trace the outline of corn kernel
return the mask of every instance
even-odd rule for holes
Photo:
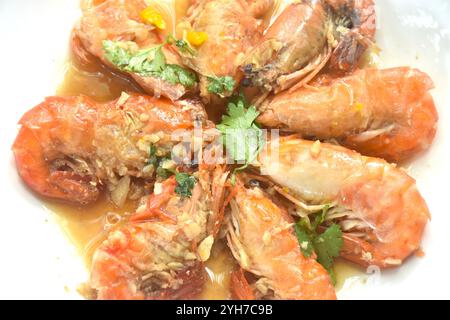
[[[206,32],[196,31],[188,31],[187,34],[187,39],[191,45],[198,46],[202,45],[204,42],[208,40],[208,35]]]
[[[147,7],[147,8],[143,10],[140,14],[140,16],[144,23],[149,24],[151,24],[162,30],[166,28],[166,23],[161,14],[157,11],[151,7]]]

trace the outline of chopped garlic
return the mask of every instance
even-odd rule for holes
[[[120,97],[119,98],[116,103],[117,106],[120,107],[124,105],[129,98],[130,96],[126,92],[122,92]]]
[[[314,142],[310,149],[311,156],[314,158],[316,158],[320,155],[321,149],[321,143],[318,139],[318,141]]]
[[[384,262],[386,265],[397,266],[401,265],[402,264],[402,260],[398,259],[390,258],[388,258],[384,260]]]
[[[212,235],[210,235],[201,242],[198,248],[198,253],[201,260],[203,262],[207,261],[209,259],[213,243],[214,243],[214,239]]]
[[[303,241],[301,244],[301,248],[304,250],[308,250],[309,242],[307,241]]]
[[[140,115],[140,121],[143,122],[147,122],[150,118],[150,116],[148,114],[144,113]]]
[[[176,165],[176,163],[172,160],[166,160],[162,162],[161,167],[164,169],[169,169],[167,170],[175,169]]]
[[[266,246],[270,244],[271,240],[272,237],[270,232],[268,231],[266,231],[263,236],[263,242]]]
[[[162,185],[162,183],[155,183],[154,186],[154,194],[157,195],[162,194],[163,190]]]
[[[372,254],[369,252],[364,252],[363,250],[362,255],[362,259],[367,262],[370,262],[372,259]]]

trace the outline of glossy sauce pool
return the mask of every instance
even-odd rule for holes
[[[63,230],[82,256],[87,268],[90,268],[93,253],[98,245],[105,239],[111,219],[122,216],[135,210],[137,204],[133,202],[126,203],[123,208],[117,209],[105,196],[92,205],[80,207],[47,201],[45,205],[46,209],[54,213]],[[95,59],[81,62],[71,53],[66,64],[64,80],[57,90],[57,95],[66,96],[84,94],[100,102],[105,102],[118,98],[123,91],[133,91],[142,92],[138,85],[121,75],[116,73],[105,67]],[[227,299],[231,298],[229,287],[231,273],[236,265],[228,249],[224,243],[218,242],[214,247],[210,258],[204,267],[208,276],[205,288],[198,298],[203,299]],[[335,271],[337,279],[336,290],[342,288],[347,278],[363,275],[361,271],[356,267],[342,261],[338,261],[335,266]],[[177,17],[182,16],[186,8],[186,0],[175,0],[177,4]],[[208,113],[213,121],[220,118],[217,109],[211,108]]]

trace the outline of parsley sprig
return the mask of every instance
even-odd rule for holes
[[[197,82],[197,78],[194,72],[188,70],[174,64],[169,64],[166,62],[166,58],[162,50],[163,44],[153,48],[134,51],[128,48],[126,42],[105,40],[103,43],[103,47],[106,59],[123,71],[134,73],[144,76],[150,76],[159,78],[172,84],[180,84],[186,87],[193,87]]]
[[[334,258],[338,257],[343,245],[342,231],[338,224],[331,224],[323,233],[318,233],[318,228],[325,220],[329,207],[329,205],[322,210],[322,212],[316,215],[312,223],[310,222],[309,218],[302,218],[295,225],[295,230],[303,255],[308,258],[315,252],[317,256],[317,260],[330,274],[332,280],[336,284],[336,280],[333,268]]]
[[[242,93],[231,98],[228,104],[227,114],[223,116],[221,122],[216,127],[221,133],[221,142],[227,149],[229,156],[235,161],[243,165],[235,170],[243,170],[256,159],[258,154],[264,146],[265,142],[263,138],[263,132],[256,122],[259,113],[253,105],[249,105]]]

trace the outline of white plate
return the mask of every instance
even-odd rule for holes
[[[24,112],[43,100],[45,96],[54,94],[64,72],[63,66],[67,50],[69,32],[79,13],[77,0],[1,0],[0,5],[0,38],[2,42],[0,53],[0,75],[1,105],[0,128],[2,135],[0,154],[0,179],[2,211],[0,225],[0,298],[52,298],[56,299],[79,298],[75,290],[76,286],[88,277],[82,261],[60,228],[43,208],[41,202],[30,194],[21,183],[16,173],[10,148],[17,132],[16,123]],[[449,82],[450,66],[450,3],[446,0],[378,0],[378,42],[382,50],[382,65],[387,67],[407,65],[417,67],[430,74],[435,81],[436,89],[433,93],[439,110],[440,120],[439,132],[431,150],[414,161],[410,172],[418,180],[418,185],[430,208],[433,218],[427,229],[423,244],[426,256],[422,258],[412,258],[401,268],[370,277],[368,283],[364,284],[360,281],[349,281],[338,297],[347,299],[380,298],[394,299],[399,298],[450,298],[448,270],[450,259],[448,246],[450,242],[450,216],[448,206],[450,175],[449,162],[450,138]]]

